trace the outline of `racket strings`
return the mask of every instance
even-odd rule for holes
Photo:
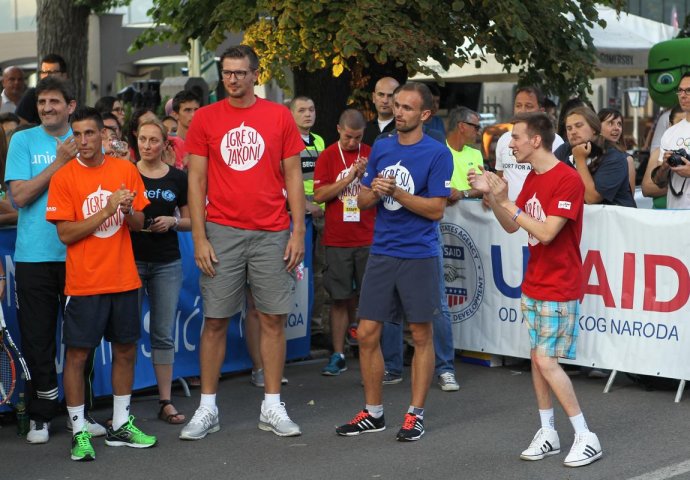
[[[0,344],[0,404],[6,403],[14,390],[15,377],[15,371],[14,362],[9,352],[4,344]]]

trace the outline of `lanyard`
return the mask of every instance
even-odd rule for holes
[[[344,155],[339,142],[337,143],[341,159],[346,170],[347,169],[349,168],[345,160]],[[361,142],[358,146],[358,151],[357,158],[359,158],[361,150]]]

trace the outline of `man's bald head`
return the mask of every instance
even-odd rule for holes
[[[372,98],[374,104],[377,111],[379,120],[389,120],[393,115],[392,105],[393,107],[393,94],[395,90],[399,85],[398,81],[391,77],[383,77],[376,82],[374,92]]]
[[[20,99],[25,87],[23,71],[19,67],[13,66],[3,69],[2,80],[2,85],[6,95],[11,100],[16,104]]]

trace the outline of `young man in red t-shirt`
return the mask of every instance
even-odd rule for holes
[[[508,200],[508,187],[505,181],[490,171],[478,176],[471,169],[468,178],[472,187],[486,193],[491,207],[499,222],[507,232],[512,233],[523,227],[527,232],[530,255],[522,287],[521,309],[530,335],[533,382],[541,420],[541,427],[528,448],[520,454],[523,460],[540,460],[547,456],[560,453],[560,442],[555,428],[551,393],[554,394],[569,417],[575,431],[575,440],[563,464],[570,467],[584,466],[602,458],[602,449],[596,434],[588,429],[570,380],[559,364],[558,358],[574,359],[576,355],[576,342],[578,334],[578,309],[584,286],[580,244],[583,218],[584,186],[576,171],[558,160],[550,151],[555,137],[553,126],[547,115],[542,113],[518,115],[514,122],[510,146],[518,163],[529,163],[532,168],[515,203]]]
[[[324,150],[320,156],[314,174],[314,200],[318,203],[326,203],[324,238],[326,269],[324,275],[324,285],[333,302],[330,311],[332,341],[334,351],[327,366],[322,369],[322,375],[336,376],[347,369],[343,352],[346,332],[350,324],[355,322],[355,318],[350,318],[349,313],[354,311],[373,237],[375,209],[361,210],[357,207],[357,197],[361,188],[360,180],[366,170],[370,147],[361,142],[366,122],[360,111],[348,109],[341,114],[337,128],[340,140]]]
[[[102,137],[105,133],[100,115],[94,108],[84,107],[74,113],[71,120],[73,133],[80,156],[69,161],[51,178],[45,218],[55,224],[59,238],[67,247],[65,293],[68,297],[64,312],[63,342],[67,347],[63,379],[67,406],[73,428],[71,459],[79,461],[95,460],[95,453],[90,442],[91,435],[84,426],[84,368],[90,352],[105,338],[112,346],[113,420],[107,430],[105,443],[110,446],[151,447],[157,443],[156,437],[144,434],[134,424],[129,408],[134,375],[137,342],[140,336],[140,320],[137,291],[141,285],[134,259],[129,230],[141,230],[144,221],[143,208],[148,205],[142,180],[135,166],[129,161],[102,154]]]
[[[290,419],[280,398],[280,389],[286,350],[284,327],[286,316],[292,309],[295,284],[294,270],[304,258],[305,200],[299,154],[305,147],[287,107],[254,96],[254,85],[258,79],[258,57],[250,47],[241,45],[228,48],[221,58],[222,76],[228,98],[197,110],[186,139],[186,148],[189,154],[188,173],[188,196],[196,263],[202,273],[200,280],[205,319],[200,345],[201,381],[200,406],[180,434],[180,439],[197,440],[220,429],[216,395],[220,370],[225,354],[229,318],[243,308],[246,283],[250,285],[261,325],[261,352],[265,377],[265,396],[260,409],[259,428],[283,436],[301,435],[300,427]],[[292,233],[286,200],[292,216]]]

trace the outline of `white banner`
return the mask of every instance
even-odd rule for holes
[[[690,295],[690,277],[687,266],[690,249],[690,210],[647,210],[608,206],[588,206],[585,211],[581,248],[586,282],[585,293],[580,306],[577,360],[571,363],[635,373],[690,380],[690,318],[688,306]],[[520,286],[528,256],[526,232],[522,229],[511,235],[504,231],[490,210],[485,210],[480,201],[462,201],[448,208],[441,225],[444,243],[444,274],[453,330],[455,348],[459,349],[529,358],[529,339],[520,310]]]

